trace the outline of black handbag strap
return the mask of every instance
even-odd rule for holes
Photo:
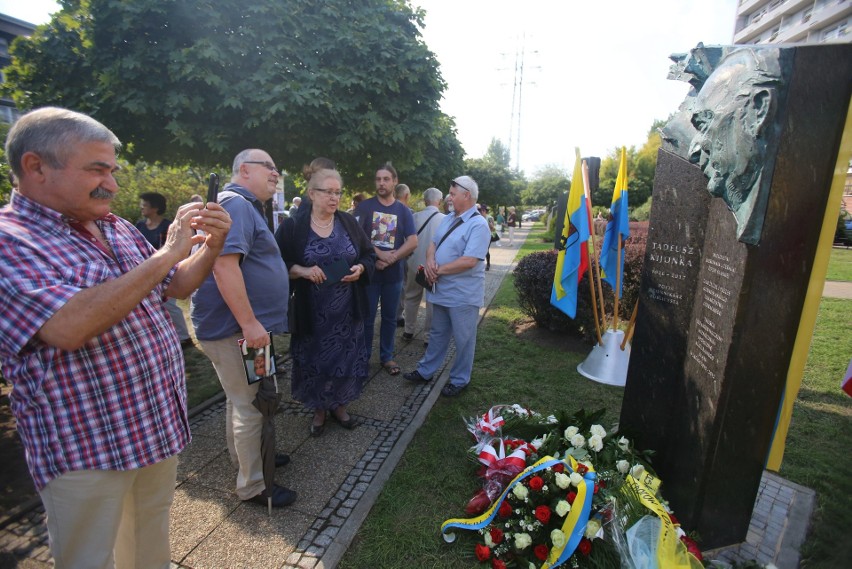
[[[420,234],[425,228],[434,216],[438,214],[439,212],[440,211],[436,211],[425,221],[419,230],[418,230],[416,235],[419,236]]]
[[[435,250],[439,247],[450,234],[459,226],[463,223],[463,219],[459,218],[457,222],[452,226],[436,245]]]

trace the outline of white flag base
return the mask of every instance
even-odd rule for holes
[[[605,384],[619,386],[625,386],[631,346],[628,342],[623,351],[621,347],[624,337],[624,331],[608,329],[602,337],[603,345],[596,344],[587,358],[577,366],[577,371],[584,376],[594,381]]]

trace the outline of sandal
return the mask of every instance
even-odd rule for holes
[[[400,366],[394,361],[392,360],[387,362],[382,363],[382,367],[388,374],[393,376],[398,375],[401,371]]]

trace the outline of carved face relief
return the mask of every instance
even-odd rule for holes
[[[711,75],[698,94],[694,103],[691,121],[697,132],[688,150],[688,159],[700,166],[708,179],[708,190],[714,195],[723,198],[731,209],[737,209],[746,199],[754,186],[759,174],[760,149],[753,136],[754,126],[747,124],[751,119],[748,112],[751,98],[751,89],[742,85],[746,70],[742,64],[722,65]]]

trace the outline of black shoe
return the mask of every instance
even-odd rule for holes
[[[403,327],[405,326],[405,322],[404,318],[401,318],[397,320],[397,327]]]
[[[350,418],[345,421],[341,419],[333,412],[330,413],[331,418],[335,421],[342,427],[345,429],[350,430],[354,429],[357,425],[356,420],[350,416]]]
[[[290,456],[286,454],[282,453],[276,453],[275,458],[275,468],[279,468],[284,466],[290,463]]]
[[[485,269],[486,271],[490,271],[490,265],[487,265]]]
[[[404,374],[403,376],[406,380],[418,383],[425,383],[429,382],[432,378],[425,378],[421,375],[419,371],[415,369],[414,371]]]
[[[316,425],[312,423],[310,426],[310,435],[313,437],[318,437],[322,435],[324,431],[325,424]]]
[[[297,496],[295,492],[282,486],[274,485],[271,494],[271,502],[273,508],[279,508],[287,506],[295,502]],[[248,503],[255,503],[266,507],[268,503],[269,494],[268,490],[264,490],[263,492],[249,499],[242,501]]]
[[[452,397],[457,395],[466,388],[466,385],[461,386],[459,385],[455,385],[448,383],[442,388],[441,393],[443,396]]]
[[[412,340],[415,334],[411,333],[404,332],[401,337],[405,340]]]

